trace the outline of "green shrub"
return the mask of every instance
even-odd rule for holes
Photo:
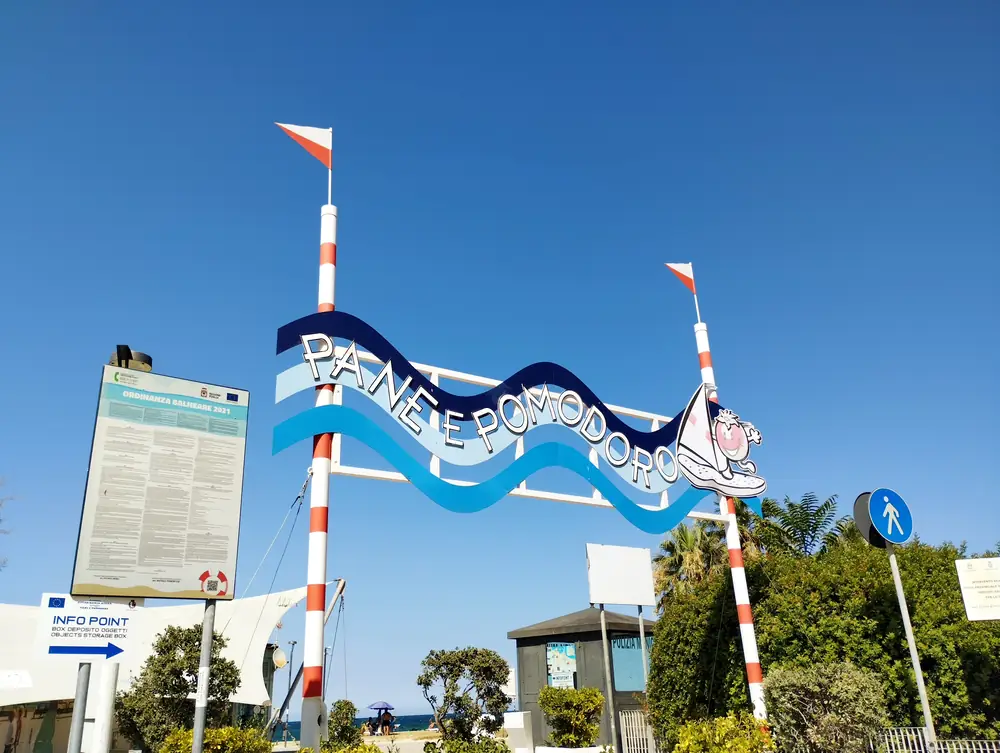
[[[321,750],[328,753],[335,751],[351,750],[361,747],[363,743],[362,730],[356,725],[357,707],[350,700],[337,700],[331,707],[328,719],[327,739],[321,744]]]
[[[204,753],[271,753],[272,745],[258,730],[224,727],[213,729],[206,729],[204,741]],[[168,735],[159,749],[157,753],[190,753],[193,741],[193,731],[188,729],[178,729]]]
[[[767,732],[761,729],[759,721],[749,714],[744,712],[738,716],[734,714],[709,720],[688,722],[679,728],[677,745],[673,749],[673,753],[758,753],[775,750],[774,743]]]
[[[548,724],[552,729],[552,744],[557,747],[570,748],[580,748],[592,746],[596,741],[600,733],[600,722],[605,700],[603,694],[595,688],[557,688],[546,686],[540,692],[538,702]]]
[[[505,742],[488,737],[484,737],[472,742],[455,738],[429,741],[424,744],[423,753],[511,753]]]
[[[776,737],[783,747],[806,750],[812,753],[864,753],[872,736],[887,725],[886,702],[878,676],[870,671],[859,668],[847,661],[800,668],[780,665],[771,669],[765,681],[765,699],[769,713],[769,721]]]

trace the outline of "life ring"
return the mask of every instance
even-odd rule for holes
[[[205,571],[200,577],[202,592],[208,595],[219,597],[225,596],[228,589],[228,580],[225,574],[220,571],[213,575],[211,571]]]

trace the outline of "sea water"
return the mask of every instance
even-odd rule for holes
[[[426,730],[434,715],[426,714],[418,715],[397,715],[393,722],[399,725],[397,732],[419,731]],[[299,721],[288,721],[288,737],[299,741],[301,734]],[[283,733],[280,723],[273,736],[274,741],[281,741]],[[365,716],[357,719],[356,723],[359,727],[370,718]]]

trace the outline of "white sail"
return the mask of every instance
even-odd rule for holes
[[[694,395],[684,414],[677,441],[678,452],[685,451],[703,463],[711,466],[721,473],[727,476],[731,474],[729,461],[722,452],[715,439],[708,404],[707,387],[703,384]]]

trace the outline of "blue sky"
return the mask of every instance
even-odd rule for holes
[[[273,354],[275,328],[315,309],[320,204],[325,200],[325,170],[277,129],[272,121],[335,127],[334,201],[339,207],[337,306],[369,321],[412,359],[499,378],[540,359],[570,367],[609,402],[674,414],[699,382],[690,295],[661,265],[666,261],[694,261],[723,401],[760,427],[765,443],[754,455],[773,495],[839,494],[845,513],[858,492],[886,484],[908,499],[921,537],[986,549],[1000,537],[990,436],[996,403],[1000,213],[1000,11],[994,3],[703,3],[403,3],[168,4],[38,2],[7,5],[0,13],[0,138],[5,147],[0,174],[0,341],[7,357],[0,373],[0,473],[17,500],[6,508],[0,600],[27,604],[69,583],[101,364],[119,341],[154,355],[157,370],[253,391],[238,586],[252,573],[302,480],[310,451],[303,445],[272,458],[270,428],[290,410],[268,404],[278,363]],[[633,529],[615,512],[512,499],[474,516],[448,514],[406,486],[333,478],[329,575],[347,577],[347,693],[360,707],[384,697],[406,712],[426,710],[413,680],[428,649],[487,645],[514,659],[506,631],[587,606],[585,542],[655,547],[659,540]],[[303,515],[275,587],[304,584],[307,517]],[[302,615],[295,615],[277,637],[301,641]],[[342,645],[329,696],[345,692]],[[270,581],[272,559],[251,592]]]

